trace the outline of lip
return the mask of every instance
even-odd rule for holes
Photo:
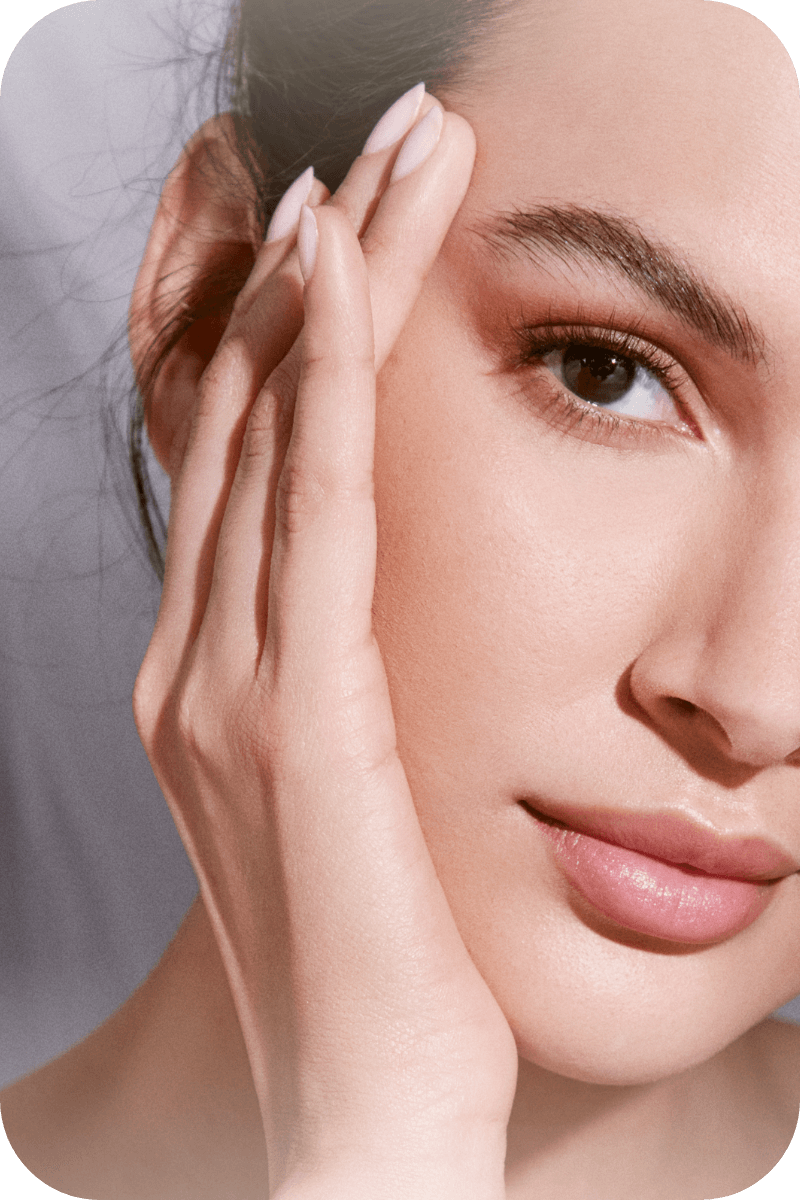
[[[664,940],[687,944],[707,944],[723,940],[746,928],[765,910],[779,880],[799,870],[798,861],[769,839],[755,835],[720,834],[708,821],[677,811],[639,813],[594,809],[575,809],[539,801],[521,801],[551,845],[557,861],[572,886],[599,912],[624,928]]]

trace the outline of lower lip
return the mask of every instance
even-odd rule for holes
[[[624,928],[660,939],[687,944],[710,944],[730,937],[749,926],[763,911],[772,896],[772,888],[762,883],[706,875],[566,828],[539,822],[540,827],[553,843],[557,859],[568,880],[595,909]]]

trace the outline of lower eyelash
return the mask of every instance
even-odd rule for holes
[[[637,445],[644,439],[669,437],[669,432],[665,427],[655,422],[621,416],[582,400],[558,385],[539,407],[552,427],[566,434],[578,433],[595,441],[618,444],[622,441]]]

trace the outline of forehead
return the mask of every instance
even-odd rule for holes
[[[779,285],[795,286],[800,262],[800,100],[795,72],[787,52],[766,26],[741,10],[708,0],[514,0],[494,23],[477,58],[474,72],[455,103],[477,130],[479,155],[468,205],[473,211],[509,210],[565,200],[627,215],[659,238],[679,247],[734,295]]]

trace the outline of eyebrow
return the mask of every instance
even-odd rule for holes
[[[495,249],[514,252],[522,250],[537,263],[546,253],[569,265],[575,262],[589,263],[622,276],[637,289],[735,358],[751,365],[763,363],[766,357],[766,341],[762,333],[728,297],[716,291],[674,250],[647,237],[635,221],[627,217],[577,205],[541,206],[528,211],[500,213],[478,228],[479,235]]]

